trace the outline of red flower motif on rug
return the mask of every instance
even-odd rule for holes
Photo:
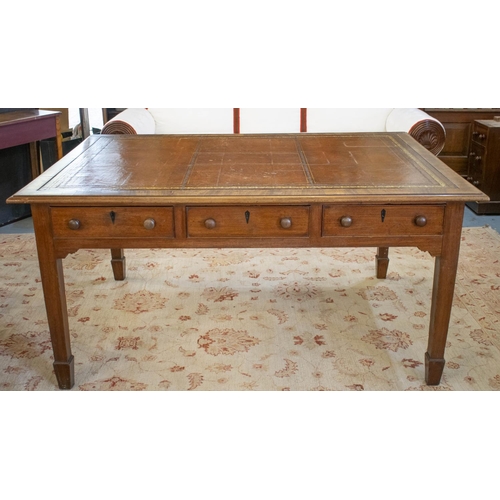
[[[276,293],[279,297],[287,299],[295,300],[299,302],[305,301],[310,299],[317,295],[317,288],[309,283],[303,281],[299,282],[296,281],[292,283],[282,283],[278,285],[276,289]]]
[[[383,301],[390,300],[392,301],[397,299],[396,294],[386,286],[369,286],[364,290],[357,292],[357,294],[366,300]]]
[[[492,339],[496,339],[497,336],[494,333],[490,334],[484,330],[482,329],[475,329],[470,333],[470,337],[475,341],[480,344],[487,346],[495,345]]]
[[[115,350],[119,350],[128,349],[138,350],[140,345],[142,344],[140,337],[119,337],[117,343],[115,347]]]
[[[30,332],[10,335],[7,339],[0,341],[0,355],[7,355],[18,359],[25,358],[32,359],[38,357],[51,347],[50,341],[48,338],[49,334],[46,331],[42,334],[46,334],[47,340],[39,341],[44,336],[37,332]]]
[[[385,349],[396,352],[400,349],[407,349],[412,343],[409,335],[398,330],[389,330],[385,328],[377,330],[370,330],[368,335],[363,336],[361,340],[374,345],[378,349]]]
[[[321,335],[317,335],[313,336],[314,335],[310,333],[306,332],[301,336],[293,336],[294,341],[294,345],[299,345],[309,348],[307,349],[312,349],[318,346],[326,345],[324,338],[325,337]]]
[[[500,375],[496,375],[495,377],[491,378],[488,380],[489,384],[490,387],[495,390],[500,390]]]
[[[258,339],[249,335],[246,330],[235,330],[230,328],[220,329],[216,328],[209,331],[198,339],[198,345],[211,355],[216,356],[220,354],[225,355],[233,355],[237,352],[247,352],[252,347],[260,343]]]
[[[146,384],[126,379],[116,376],[108,379],[95,381],[96,382],[90,382],[79,386],[79,389],[85,391],[98,390],[102,390],[137,391],[141,391],[147,388]]]
[[[230,288],[226,287],[219,288],[213,287],[209,287],[203,291],[202,295],[207,301],[220,302],[227,300],[232,300],[240,295],[236,291]]]
[[[157,293],[153,293],[142,289],[141,291],[124,295],[123,297],[114,301],[114,309],[126,311],[138,314],[164,308],[168,299]]]
[[[285,363],[285,367],[284,368],[280,370],[275,372],[275,376],[280,378],[289,377],[295,374],[298,370],[298,363],[288,359],[284,359]]]
[[[407,358],[404,358],[402,361],[403,366],[407,368],[415,368],[423,364],[419,361]]]

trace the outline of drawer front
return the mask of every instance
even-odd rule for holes
[[[483,166],[486,161],[486,148],[477,144],[473,143],[472,142],[469,154],[468,165],[468,170],[470,175],[473,171],[477,175],[483,173]]]
[[[205,206],[201,207],[187,207],[187,235],[192,238],[229,237],[253,237],[257,238],[264,237],[306,237],[309,233],[309,206]]]
[[[489,128],[483,125],[478,123],[474,123],[473,125],[472,132],[472,140],[478,144],[483,145],[487,144],[486,143],[488,138]]]
[[[386,205],[332,205],[323,207],[323,225],[322,232],[323,236],[380,236],[429,235],[442,235],[444,212],[444,206],[408,206]]]
[[[116,207],[53,207],[51,211],[54,236],[63,238],[100,237],[145,237],[174,237],[173,207],[128,207],[124,208]]]

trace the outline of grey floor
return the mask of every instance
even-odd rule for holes
[[[489,226],[496,230],[496,231],[500,233],[500,215],[478,215],[473,211],[466,207],[464,215],[463,227],[478,227]]]
[[[476,215],[473,211],[466,207],[465,210],[463,223],[463,227],[477,227],[490,226],[498,232],[500,233],[500,215]],[[8,234],[31,233],[33,232],[33,226],[31,217],[0,227],[0,234]]]
[[[33,233],[33,225],[31,217],[12,223],[4,225],[5,226],[0,227],[0,234],[10,234],[29,233]]]

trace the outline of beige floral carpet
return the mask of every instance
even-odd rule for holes
[[[65,278],[76,382],[74,390],[175,390],[179,391],[360,390],[500,390],[500,236],[492,228],[464,228],[457,282],[442,382],[438,387],[427,387],[424,382],[424,354],[426,350],[434,259],[418,249],[391,248],[388,279],[376,280],[374,272],[375,249],[259,249],[127,250],[127,280],[120,282],[113,281],[108,250],[81,250],[64,259]],[[58,390],[52,367],[52,355],[33,235],[4,235],[0,237],[0,388],[5,391],[30,390]]]

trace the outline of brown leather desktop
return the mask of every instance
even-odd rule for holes
[[[487,196],[467,182],[405,133],[359,133],[348,134],[92,136],[9,200],[13,203],[31,203],[46,306],[54,354],[54,367],[60,389],[70,389],[74,384],[74,360],[71,352],[62,263],[64,257],[80,248],[111,248],[113,275],[118,281],[125,278],[124,248],[291,247],[378,247],[376,270],[378,278],[386,277],[390,246],[415,246],[436,257],[427,351],[425,355],[426,383],[439,384],[445,363],[444,353],[452,304],[465,202],[487,200]]]

